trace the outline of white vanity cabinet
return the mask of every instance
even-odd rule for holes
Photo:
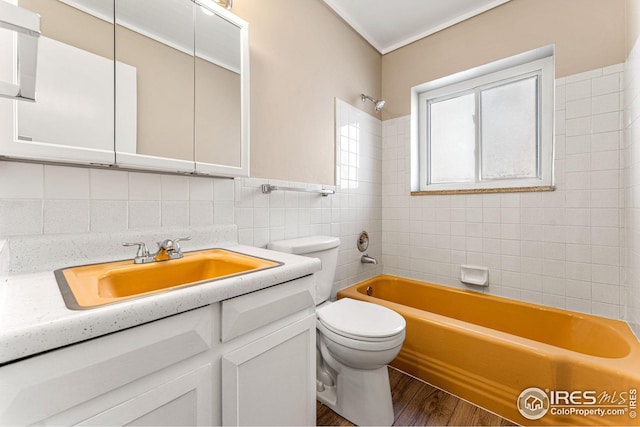
[[[0,366],[0,425],[155,425],[286,424],[315,425],[315,331],[313,295],[315,283],[312,275],[193,310]]]

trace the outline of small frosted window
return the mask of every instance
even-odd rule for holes
[[[481,171],[482,179],[488,179],[535,178],[539,176],[538,168],[537,103],[537,75],[480,91],[481,107]]]
[[[440,101],[429,102],[430,125],[429,129],[430,151],[430,182],[435,183],[460,182],[471,182],[475,180],[475,125],[474,121],[475,109],[475,93],[465,95]]]
[[[412,87],[411,142],[411,194],[456,194],[468,192],[553,191],[554,97],[554,46],[546,46]]]

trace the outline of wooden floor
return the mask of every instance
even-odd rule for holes
[[[389,374],[395,418],[394,425],[402,426],[514,426],[511,422],[440,390],[393,368],[389,368]],[[353,426],[353,424],[341,417],[324,405],[317,402],[317,426]]]

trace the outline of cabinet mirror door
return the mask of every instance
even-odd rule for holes
[[[248,24],[210,0],[0,0],[7,1],[41,15],[41,35],[38,39],[36,86],[36,103],[0,98],[0,156],[29,159],[89,164],[116,165],[121,167],[176,172],[194,172],[224,176],[247,176],[249,155],[249,97]],[[17,33],[0,28],[0,81],[17,83]]]
[[[209,8],[207,3],[202,2],[195,10],[195,152],[196,168],[198,172],[222,175],[244,176],[248,175],[248,84],[248,44],[247,24],[221,8]]]
[[[116,59],[118,65],[116,69],[116,162],[119,166],[162,170],[194,172],[194,16],[195,4],[189,0],[115,0],[116,25],[115,29]]]
[[[8,0],[12,4],[40,15],[41,34],[37,44],[36,102],[0,99],[0,155],[10,157],[63,162],[114,164],[114,32],[113,28],[114,10],[112,1],[88,0]],[[0,32],[0,80],[17,82],[17,33],[2,28]]]

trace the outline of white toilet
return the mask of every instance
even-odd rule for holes
[[[405,337],[405,319],[397,313],[383,306],[347,298],[332,302],[328,301],[331,296],[337,262],[339,239],[334,237],[313,236],[304,238],[271,242],[267,247],[272,250],[319,258],[322,263],[322,270],[316,273],[317,357],[317,399],[345,418],[358,425],[391,425],[394,419],[387,365],[399,352]]]

